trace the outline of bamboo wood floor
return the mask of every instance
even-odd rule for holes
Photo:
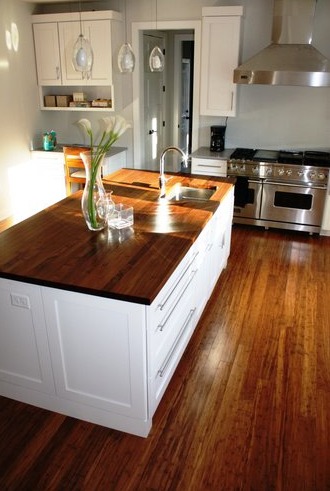
[[[205,491],[321,491],[330,490],[330,239],[291,232],[258,229],[234,226],[231,258],[155,415],[150,436],[146,440],[36,408],[0,397],[0,491],[70,490],[93,491]]]

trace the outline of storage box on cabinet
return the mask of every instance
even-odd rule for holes
[[[192,157],[192,174],[210,175],[224,177],[226,177],[227,173],[227,160],[216,159],[204,158],[206,159],[200,158]]]

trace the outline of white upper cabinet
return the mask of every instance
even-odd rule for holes
[[[95,99],[103,99],[109,102],[108,106],[95,108],[88,106],[87,109],[100,111],[105,110],[115,110],[114,83],[113,64],[117,61],[118,43],[122,42],[123,31],[121,13],[110,11],[95,11],[87,12],[77,13],[40,14],[32,16],[37,73],[40,96],[40,109],[55,110],[86,110],[86,106],[71,107],[55,103],[55,96],[68,95],[72,97],[73,92],[83,92],[87,101],[91,102]],[[72,59],[74,45],[81,33],[90,41],[93,52],[93,65],[91,71],[87,73],[78,72],[74,70]],[[46,101],[47,96],[51,96],[51,102]]]
[[[206,7],[202,9],[202,40],[201,63],[201,97],[200,112],[202,115],[215,116],[236,116],[236,86],[233,82],[233,71],[237,67],[239,59],[240,32],[241,18],[243,11],[243,7],[238,6],[236,7]]]
[[[58,37],[58,24],[55,22],[49,22],[47,23],[33,24],[35,48],[38,82],[39,85],[62,85],[59,44]]]
[[[67,86],[81,83],[84,85],[112,85],[112,58],[111,35],[111,25],[109,20],[96,20],[94,21],[86,21],[82,22],[82,33],[90,42],[92,47],[94,58],[91,73],[86,76],[80,72],[76,72],[73,67],[72,60],[73,47],[80,33],[80,22],[61,22],[58,24],[60,49],[62,72],[62,84]]]

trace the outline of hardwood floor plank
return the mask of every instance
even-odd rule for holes
[[[235,226],[233,231],[231,256],[211,299],[155,415],[150,436],[144,439],[52,413],[0,397],[0,489],[6,491],[123,491],[205,491],[325,491],[330,489],[330,238],[297,233]]]

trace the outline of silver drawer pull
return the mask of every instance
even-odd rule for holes
[[[177,306],[182,297],[192,281],[198,270],[196,269],[197,270],[193,270],[191,276],[189,280],[180,293],[176,300],[175,304],[174,304],[166,317],[157,327],[160,331],[163,331],[165,326],[169,319],[171,317]]]
[[[163,310],[165,306],[171,297],[173,293],[189,269],[196,259],[199,253],[199,251],[197,251],[194,255],[192,260],[191,261],[187,266],[176,283],[175,285],[166,298],[163,303],[159,304],[158,307],[161,310]]]
[[[181,339],[195,312],[196,308],[192,309],[191,309],[179,333],[174,342],[172,347],[167,356],[163,365],[158,372],[159,377],[163,377],[168,367],[179,342]]]

